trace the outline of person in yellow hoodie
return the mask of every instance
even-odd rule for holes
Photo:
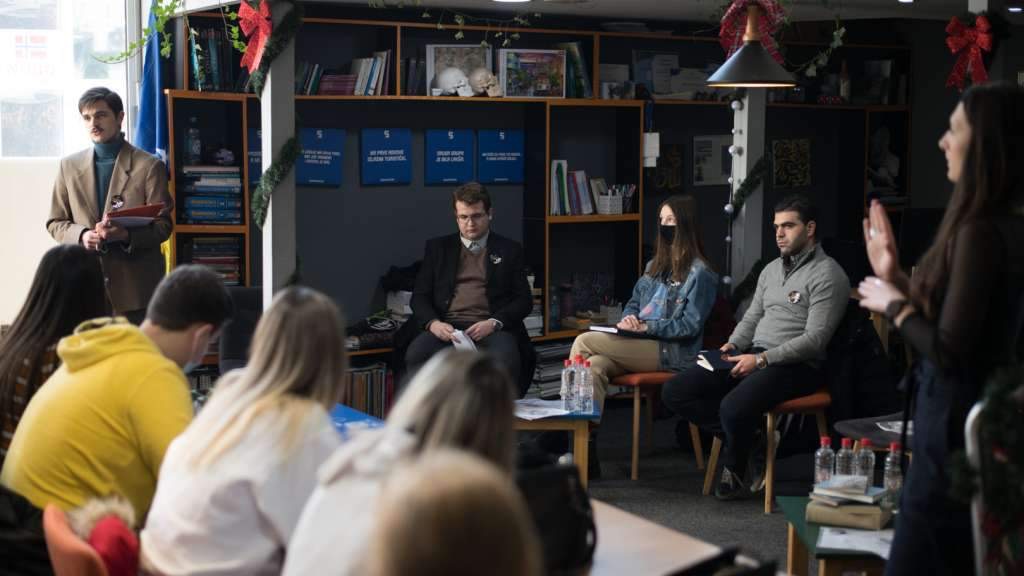
[[[30,401],[14,435],[0,477],[1,485],[23,496],[40,509],[53,502],[65,511],[80,506],[89,499],[118,493],[126,498],[143,519],[150,506],[164,453],[171,441],[187,427],[193,415],[189,386],[183,373],[202,359],[210,341],[233,312],[231,298],[218,276],[206,267],[181,266],[160,282],[148,307],[145,321],[138,328],[122,318],[103,318],[86,321],[58,343],[57,353],[63,364]]]

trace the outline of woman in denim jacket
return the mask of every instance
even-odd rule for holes
[[[704,326],[717,296],[718,278],[707,263],[695,220],[696,206],[692,196],[673,196],[661,204],[659,211],[659,232],[654,256],[633,289],[632,297],[623,309],[623,319],[616,325],[621,335],[593,331],[582,334],[574,341],[571,354],[574,359],[578,355],[590,361],[593,378],[595,406],[601,409],[610,379],[628,372],[679,371],[694,364],[696,355],[701,348]]]

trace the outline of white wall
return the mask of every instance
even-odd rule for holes
[[[55,242],[46,231],[45,224],[48,214],[53,183],[56,176],[59,160],[55,158],[42,159],[0,159],[0,323],[11,323],[24,301],[37,266],[42,256]]]

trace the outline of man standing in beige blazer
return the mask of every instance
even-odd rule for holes
[[[126,142],[120,129],[125,115],[121,98],[115,93],[103,87],[88,89],[79,100],[78,109],[94,146],[61,159],[53,190],[47,230],[57,242],[81,245],[100,254],[107,285],[108,295],[115,314],[122,315],[137,325],[144,318],[149,299],[165,272],[165,264],[159,245],[170,236],[173,225],[170,215],[174,203],[168,191],[166,166],[160,160]],[[111,211],[163,202],[164,208],[156,218],[146,226],[126,228],[109,221],[106,214]]]

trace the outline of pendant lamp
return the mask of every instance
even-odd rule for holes
[[[752,2],[747,8],[747,20],[742,47],[733,54],[707,81],[708,87],[721,88],[783,88],[794,87],[796,83],[792,75],[787,71],[766,51],[761,43],[761,36],[757,24],[760,7]]]

